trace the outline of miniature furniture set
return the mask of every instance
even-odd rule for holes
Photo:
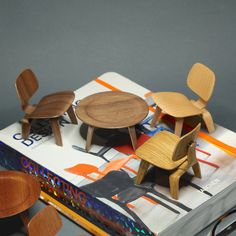
[[[173,100],[173,104],[176,100],[189,102],[180,102],[176,105],[172,105],[179,112],[182,108],[176,107],[183,105],[195,107],[199,112],[189,114],[184,108],[181,116],[173,112],[168,106],[164,107],[161,104],[166,102],[171,108],[171,95],[175,96],[175,93],[170,93],[170,99],[159,99],[160,93],[153,93],[154,103],[147,103],[143,100],[150,91],[138,85],[117,73],[109,72],[102,75],[74,93],[61,92],[46,96],[36,105],[29,105],[28,101],[39,86],[34,82],[26,86],[27,79],[35,81],[35,76],[31,70],[24,70],[17,79],[16,86],[25,114],[21,124],[17,123],[1,133],[1,154],[9,153],[7,157],[0,158],[0,164],[4,166],[34,174],[40,179],[42,189],[48,194],[45,199],[57,199],[59,209],[61,204],[74,212],[72,219],[78,214],[87,219],[106,232],[108,225],[112,222],[111,227],[120,232],[133,232],[129,229],[143,230],[144,233],[151,232],[158,233],[180,219],[218,193],[218,188],[224,189],[226,181],[218,183],[213,193],[212,189],[204,189],[204,185],[211,186],[211,175],[213,180],[222,175],[219,162],[213,154],[218,153],[214,148],[219,149],[223,152],[218,154],[223,157],[228,155],[227,146],[214,140],[218,138],[215,131],[211,136],[200,130],[200,124],[189,130],[181,137],[183,121],[185,117],[194,116],[202,116],[209,131],[215,130],[213,121],[206,110],[205,106],[212,93],[215,79],[210,79],[209,85],[199,89],[194,81],[201,79],[214,77],[204,65],[197,63],[191,69],[188,76],[188,84],[200,97],[199,101],[179,100],[177,96]],[[56,144],[62,145],[61,130],[66,141],[64,148],[57,148],[53,145],[48,145],[54,140],[47,134],[29,143],[24,142],[21,138],[20,128],[22,128],[22,135],[25,139],[29,134],[32,120],[39,119],[36,124],[40,126],[41,119],[55,120],[64,119],[63,114],[68,111],[72,123],[77,123],[76,116],[84,123],[88,125],[88,131],[86,141],[86,152],[84,148],[83,126],[80,121],[79,126],[72,126],[67,121],[53,130]],[[114,131],[115,135],[111,136],[112,130],[104,129],[120,129],[128,128],[132,146],[128,145],[131,151],[123,151],[126,145],[122,144],[120,150],[115,141],[123,135],[120,131]],[[169,126],[163,121],[170,116],[164,116],[161,122],[155,125],[161,111],[174,117],[176,121],[175,135],[171,132]],[[64,103],[63,112],[57,112],[54,117],[52,113],[60,107],[64,94],[68,101]],[[95,127],[100,129],[96,131],[96,137],[100,140],[91,145]],[[153,225],[153,216],[158,215],[158,225]],[[223,130],[228,136],[222,138],[222,143],[232,135]],[[87,92],[91,94],[91,90],[95,93],[87,97],[83,97]],[[136,137],[135,127],[142,133]],[[193,174],[197,177],[201,178],[201,169],[204,176],[202,179],[193,178]],[[49,125],[42,121],[42,130]],[[73,99],[78,105],[72,108]],[[85,203],[81,204],[80,199],[81,195]],[[196,137],[200,137],[196,148]],[[147,136],[142,143],[141,138]],[[141,235],[141,231],[137,231],[137,235]],[[60,95],[58,100],[54,95]],[[47,153],[47,158],[41,155]],[[40,218],[39,212],[35,218]],[[82,128],[79,133],[77,127]],[[41,115],[45,110],[46,115]],[[194,196],[195,200],[189,201]],[[49,113],[46,112],[49,105]],[[155,167],[149,169],[151,165]]]
[[[136,184],[140,184],[150,164],[169,170],[177,170],[169,176],[171,196],[178,200],[179,190],[179,179],[191,166],[196,177],[201,177],[200,167],[196,159],[195,149],[196,145],[195,140],[200,129],[200,125],[187,134],[180,138],[182,130],[184,118],[191,116],[202,115],[209,132],[214,131],[214,124],[211,116],[205,107],[212,94],[215,83],[215,75],[209,68],[199,63],[195,63],[192,67],[188,75],[187,84],[191,90],[201,97],[196,101],[191,101],[182,94],[173,92],[162,92],[154,93],[152,96],[157,106],[151,125],[153,127],[160,117],[162,110],[167,113],[176,118],[175,131],[175,135],[169,132],[165,131],[158,134],[146,142],[137,150],[136,154],[141,160],[139,171],[136,180]],[[31,119],[49,119],[50,121],[57,145],[62,146],[62,141],[59,124],[59,118],[67,111],[73,124],[77,124],[76,115],[81,120],[88,125],[86,144],[86,151],[90,150],[93,134],[95,128],[113,129],[128,128],[128,129],[134,151],[137,147],[137,141],[135,125],[142,121],[148,114],[148,107],[146,102],[142,99],[134,94],[117,91],[112,91],[96,93],[84,98],[75,109],[75,115],[72,106],[74,98],[74,93],[70,91],[57,92],[43,97],[37,105],[28,105],[29,100],[38,88],[37,78],[30,69],[25,69],[16,80],[16,85],[17,93],[20,99],[22,108],[26,113],[22,121],[22,138],[27,138],[30,132],[30,123]]]

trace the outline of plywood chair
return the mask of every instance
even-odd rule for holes
[[[154,93],[152,96],[157,106],[151,125],[153,127],[156,123],[161,117],[161,112],[163,111],[168,114],[176,118],[175,129],[175,135],[181,136],[182,129],[184,118],[198,115],[202,116],[209,133],[215,130],[215,129],[212,117],[210,113],[206,108],[208,102],[213,92],[214,87],[215,83],[215,76],[214,72],[204,65],[199,63],[194,64],[189,72],[187,79],[187,85],[193,92],[199,96],[199,99],[196,101],[190,100],[184,95],[180,93],[172,92],[162,92]]]
[[[54,236],[59,231],[62,226],[62,222],[58,212],[57,212],[55,208],[51,206],[47,206],[36,214],[30,221],[28,224],[27,229],[29,236]]]
[[[15,84],[17,93],[21,103],[21,106],[25,114],[24,118],[21,120],[22,124],[22,138],[26,140],[30,132],[31,124],[31,119],[49,119],[56,142],[57,145],[62,146],[62,141],[59,124],[59,118],[66,112],[67,112],[73,124],[77,124],[77,120],[74,113],[72,106],[73,101],[75,96],[73,91],[63,91],[51,94],[45,96],[40,100],[38,104],[34,105],[30,105],[29,102],[30,98],[32,97],[39,87],[37,79],[34,73],[30,69],[26,69],[20,74],[16,80]]]
[[[141,162],[139,167],[138,174],[135,180],[136,184],[140,184],[150,165],[153,165],[166,170],[172,171],[169,177],[170,189],[170,194],[174,199],[178,199],[179,193],[179,179],[191,166],[196,177],[201,178],[201,173],[199,164],[196,158],[196,154],[195,149],[197,136],[200,129],[200,124],[191,131],[182,137],[180,139],[178,136],[167,131],[163,131],[158,133],[147,141],[141,146],[136,150],[136,155],[141,158]]]

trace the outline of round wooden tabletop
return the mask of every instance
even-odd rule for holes
[[[0,171],[0,218],[4,218],[18,214],[30,208],[38,199],[40,195],[41,188],[39,183],[36,178],[31,175],[27,174],[17,171]]]
[[[91,126],[101,128],[106,128],[110,129],[117,128],[125,128],[133,126],[143,120],[147,116],[148,112],[148,106],[146,102],[141,98],[136,95],[130,93],[114,91],[110,91],[106,92],[102,92],[91,95],[83,99],[78,105],[75,110],[76,115],[85,123]]]

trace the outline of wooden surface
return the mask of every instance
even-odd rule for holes
[[[174,92],[157,92],[159,93],[154,93],[152,96],[158,107],[159,107],[168,114],[177,118],[181,118],[190,116],[199,115],[201,114],[201,110],[193,105],[193,103],[184,95],[180,93]]]
[[[59,124],[58,123],[59,117],[63,115],[66,111],[67,112],[73,124],[77,124],[77,120],[72,107],[72,103],[75,97],[74,92],[72,91],[64,91],[58,92],[45,96],[40,100],[38,104],[32,105],[28,104],[30,99],[38,89],[38,82],[36,77],[34,73],[30,69],[26,69],[20,74],[16,80],[15,84],[17,93],[21,103],[22,108],[25,112],[25,116],[22,120],[22,136],[25,140],[27,138],[30,132],[31,125],[30,122],[33,119],[51,119],[50,121],[57,145],[62,146],[62,141]]]
[[[175,168],[187,159],[185,158],[182,160],[177,161],[173,162],[172,157],[174,153],[175,148],[180,139],[178,136],[167,131],[163,131],[155,135],[148,140],[141,146],[136,150],[135,154],[140,158],[144,160],[149,162],[150,164],[159,166],[159,167],[164,169],[171,170]]]
[[[156,122],[160,119],[160,112],[163,111],[168,114],[176,118],[175,135],[181,136],[183,122],[185,117],[201,115],[206,125],[208,132],[212,132],[215,128],[211,114],[207,111],[205,107],[213,92],[215,84],[215,76],[213,72],[207,67],[199,63],[195,63],[192,67],[188,75],[187,82],[188,87],[200,97],[197,101],[193,101],[189,100],[186,96],[180,93],[174,92],[162,92],[154,93],[152,96],[158,108],[155,114],[151,125],[154,126]]]
[[[50,206],[46,206],[46,207],[37,213],[30,221],[27,228],[29,235],[30,236],[54,236],[59,231],[62,226],[62,222],[60,217],[59,214],[54,207]]]
[[[88,124],[88,129],[86,141],[86,148],[87,152],[90,149],[94,130],[94,128],[104,128],[108,129],[121,128],[128,128],[131,141],[134,150],[136,149],[137,143],[136,133],[135,129],[135,125],[141,121],[147,116],[148,112],[148,106],[146,102],[141,98],[135,95],[130,93],[113,91],[108,91],[94,94],[87,97],[82,100],[78,105],[75,110],[76,115],[85,123]]]
[[[0,171],[0,218],[12,216],[23,212],[32,206],[38,199],[40,195],[40,185],[36,178],[28,174],[16,171]]]
[[[169,177],[170,187],[170,193],[173,198],[178,199],[179,193],[179,180],[182,175],[192,166],[195,176],[200,178],[201,174],[200,167],[197,161],[195,152],[196,140],[198,133],[200,129],[200,123],[190,132],[180,138],[178,136],[167,131],[163,131],[159,133],[152,137],[137,149],[135,153],[141,160],[140,166],[138,172],[135,182],[140,185],[147,171],[150,164],[166,170],[173,170]]]
[[[113,129],[114,128],[126,128],[134,125],[138,123],[146,117],[148,113],[148,107],[145,101],[141,98],[133,94],[130,93],[111,91],[94,94],[85,98],[80,102],[75,110],[76,115],[85,123],[94,127]]]
[[[195,63],[190,70],[187,79],[187,83],[188,87],[202,99],[206,102],[211,98],[214,89],[215,83],[215,75],[213,71],[206,66],[200,63]]]

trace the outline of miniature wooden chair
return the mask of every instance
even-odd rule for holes
[[[59,214],[55,208],[51,206],[48,206],[46,207],[40,211],[34,216],[33,217],[28,224],[27,228],[29,236],[39,236],[37,235],[44,236],[54,236],[59,231],[62,226],[62,222],[60,217]]]
[[[180,93],[172,92],[162,92],[154,93],[152,96],[157,106],[155,114],[151,124],[152,128],[161,117],[161,112],[162,110],[166,113],[176,118],[175,129],[175,135],[181,136],[182,129],[184,118],[199,115],[201,115],[204,121],[209,132],[213,132],[215,129],[212,117],[210,113],[206,108],[206,106],[212,94],[214,88],[215,82],[215,76],[214,72],[204,65],[199,63],[195,63],[192,67],[188,75],[187,82],[188,87],[195,93],[200,97],[197,101],[190,100],[184,95]]]
[[[22,124],[22,138],[26,140],[30,132],[31,124],[31,119],[49,119],[56,142],[57,145],[62,146],[62,141],[59,124],[59,118],[66,112],[67,112],[73,124],[77,124],[77,120],[74,113],[72,106],[73,101],[75,96],[73,91],[63,91],[51,94],[45,96],[40,100],[38,104],[34,105],[29,105],[29,101],[30,99],[38,89],[38,82],[36,77],[34,73],[30,69],[26,69],[20,74],[16,80],[15,84],[17,93],[21,103],[22,108],[25,113],[25,117],[21,120]]]
[[[135,181],[136,184],[140,184],[143,178],[147,171],[150,164],[173,172],[171,174],[169,177],[170,187],[170,194],[174,199],[178,199],[179,193],[179,180],[182,175],[191,167],[192,167],[195,176],[201,179],[201,173],[199,164],[196,158],[196,154],[195,149],[197,136],[200,129],[200,124],[190,132],[180,138],[178,136],[167,131],[163,131],[158,133],[147,141],[141,146],[136,150],[136,155],[141,158],[141,162],[139,167],[138,174]]]

